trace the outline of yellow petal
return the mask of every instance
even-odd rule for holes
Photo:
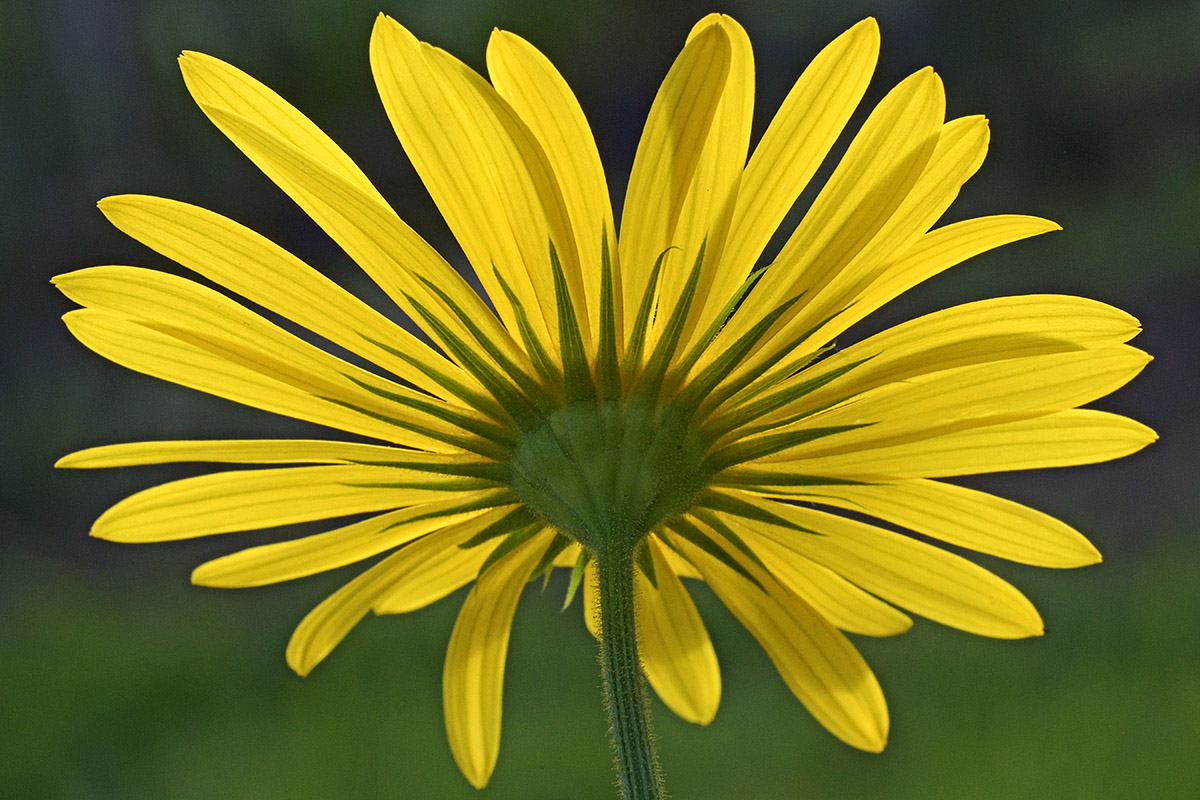
[[[755,563],[733,548],[722,548],[758,579],[760,589],[729,567],[683,539],[675,536],[672,541],[698,570],[717,596],[762,645],[791,691],[826,729],[851,746],[877,753],[885,746],[888,730],[888,713],[879,684],[857,650],[832,624]]]
[[[775,462],[767,467],[800,473],[882,481],[910,478],[934,478],[960,475],[1088,464],[1120,458],[1138,451],[1158,438],[1152,430],[1128,418],[1092,410],[1074,409],[1029,419],[970,429],[895,445],[785,462]]]
[[[855,391],[865,391],[887,383],[903,381],[924,373],[1005,359],[1117,346],[1134,337],[1140,330],[1138,321],[1123,311],[1095,300],[1061,295],[1032,295],[995,298],[951,307],[899,324],[831,355],[780,384],[780,390],[821,377],[861,361],[846,377],[819,388],[765,418],[764,422],[783,419],[807,409],[820,408],[846,395],[845,387],[853,385]],[[756,397],[749,389],[731,403]]]
[[[669,568],[679,577],[699,580],[701,576],[694,566],[686,559],[681,556],[672,549],[668,547],[659,549],[659,554],[664,560]]]
[[[676,226],[718,110],[730,68],[731,45],[724,26],[713,22],[689,39],[669,71],[654,100],[632,164],[621,220],[619,255],[623,278],[625,334],[630,333],[655,260],[665,249],[676,244]],[[693,265],[671,252],[664,263],[664,270],[688,270]]]
[[[265,370],[266,366],[281,366],[268,357],[261,366],[242,358],[231,359],[229,354],[179,338],[128,318],[90,309],[68,312],[63,318],[70,332],[88,348],[104,357],[133,370],[253,407],[376,439],[431,449],[449,449],[445,445],[418,435],[398,422],[367,415],[314,394],[307,389],[279,379]]]
[[[484,510],[455,511],[463,505],[463,497],[454,497],[450,499],[421,504],[358,522],[330,531],[297,539],[253,547],[206,562],[192,571],[193,584],[224,588],[235,588],[264,585],[307,576],[357,562],[402,545],[437,530],[480,516]]]
[[[287,251],[238,223],[199,207],[157,197],[128,195],[105,198],[100,204],[101,211],[118,229],[197,273],[359,355],[432,394],[453,399],[429,373],[474,385],[473,379],[406,330],[386,318]]]
[[[509,512],[511,506],[488,510],[482,515],[420,539],[404,548],[395,562],[396,573],[386,589],[378,597],[371,606],[376,614],[406,613],[424,607],[446,596],[475,579],[484,562],[495,547],[495,542],[465,549],[459,546]]]
[[[906,251],[924,234],[950,206],[962,186],[983,163],[989,139],[987,120],[980,115],[952,120],[941,127],[937,142],[920,176],[867,248],[837,272],[830,274],[815,296],[808,300],[792,325],[799,330],[807,330],[835,313],[854,305],[876,276],[888,269],[894,254]],[[816,333],[811,344],[820,347],[827,341],[822,333]]]
[[[703,245],[705,256],[691,309],[684,326],[679,353],[686,353],[693,336],[705,333],[715,315],[730,299],[744,278],[729,273],[721,260],[746,161],[753,115],[754,69],[751,45],[745,30],[730,17],[720,14],[708,14],[693,27],[689,40],[701,36],[710,25],[721,26],[730,44],[730,62],[719,104],[705,140],[682,207],[671,244],[680,249],[672,257],[672,263],[683,268],[666,270],[662,278],[659,302],[663,308],[673,308],[679,300],[691,268]],[[656,327],[661,327],[671,315],[663,313],[655,317]]]
[[[441,312],[443,322],[466,340],[472,337],[467,327],[449,310],[427,284],[437,286],[486,335],[514,359],[522,358],[504,327],[468,283],[390,210],[318,159],[249,120],[217,106],[201,106],[205,113],[265,170],[296,201],[389,296],[414,321],[422,320],[411,299],[420,300],[426,307]],[[426,331],[437,343],[442,341],[435,331]]]
[[[1001,638],[1019,638],[1043,634],[1042,621],[1033,605],[1014,587],[988,571],[960,557],[902,535],[881,528],[812,509],[741,496],[811,533],[804,533],[784,526],[756,521],[745,526],[830,569],[882,599],[943,624],[980,635]]]
[[[188,52],[179,62],[186,84],[199,106],[215,125],[344,249],[411,318],[418,319],[404,293],[430,300],[428,291],[411,277],[417,275],[440,286],[504,347],[508,336],[471,287],[444,259],[399,218],[357,168],[319,129],[279,96],[231,66],[211,58]]]
[[[1043,567],[1077,567],[1101,562],[1101,554],[1081,534],[1061,521],[1018,503],[978,491],[940,482],[917,480],[898,483],[803,487],[808,499],[871,515],[929,537],[998,557]]]
[[[447,562],[461,562],[463,555],[475,559],[475,572],[489,550],[486,546],[467,551],[460,550],[457,545],[463,538],[463,532],[489,516],[485,516],[425,537],[389,556],[355,578],[309,612],[294,631],[288,643],[286,654],[288,665],[300,675],[307,675],[382,598],[406,587],[414,588],[430,602],[437,599],[462,585],[458,584],[446,589],[445,593],[435,596],[429,591],[437,581],[429,581],[430,573],[441,574]]]
[[[528,42],[512,33],[496,30],[489,39],[487,57],[489,75],[499,95],[512,106],[540,145],[560,189],[573,231],[576,251],[579,255],[582,284],[593,343],[599,339],[601,272],[601,231],[608,237],[610,257],[615,263],[617,254],[616,235],[606,180],[598,151],[588,123],[573,92],[548,59]],[[621,297],[619,264],[613,263],[615,298]],[[615,302],[616,330],[623,331],[621,302]]]
[[[754,531],[740,524],[733,518],[726,516],[724,521],[735,529],[781,583],[808,603],[817,612],[843,631],[872,636],[891,636],[906,632],[913,623],[908,616],[859,588],[832,571]]]
[[[868,18],[848,30],[821,51],[797,80],[755,148],[743,176],[717,281],[721,282],[710,297],[708,311],[714,313],[721,307],[714,298],[731,294],[747,275],[841,132],[865,91],[878,56],[879,32],[875,19]]]
[[[874,272],[867,283],[856,288],[858,300],[821,328],[818,338],[827,342],[912,287],[976,255],[1012,242],[1061,229],[1057,223],[1035,217],[1016,215],[996,215],[957,222],[928,232],[903,251],[888,258],[887,263]]]
[[[380,15],[371,38],[371,65],[384,106],[406,152],[510,330],[516,330],[516,320],[492,269],[500,270],[524,307],[539,339],[546,344],[556,341],[557,318],[548,244],[552,242],[559,253],[572,297],[578,298],[577,317],[584,324],[587,318],[575,242],[565,205],[546,156],[528,129],[485,80],[445,52],[420,42],[394,20]]]
[[[552,565],[557,568],[573,568],[579,557],[582,552],[582,548],[577,544],[572,543],[562,550],[555,558]]]
[[[457,493],[462,480],[450,477],[438,479],[425,474],[385,467],[355,465],[294,467],[214,473],[166,483],[135,494],[115,504],[95,521],[91,533],[95,537],[124,542],[166,541],[227,532],[249,530],[391,509],[445,499],[448,491]],[[404,483],[447,487],[443,489],[405,488]],[[460,495],[465,499],[478,494],[473,490]]]
[[[179,59],[179,65],[188,90],[198,104],[223,107],[254,122],[309,153],[380,203],[385,201],[349,156],[313,123],[271,89],[235,67],[211,56],[186,50]]]
[[[705,725],[713,720],[719,704],[721,689],[720,671],[713,646],[699,614],[685,588],[662,556],[662,547],[651,537],[647,542],[654,565],[657,588],[640,571],[636,571],[637,587],[635,591],[639,652],[647,678],[657,694],[672,711],[687,721]]]
[[[600,639],[600,621],[598,575],[593,558],[585,566],[582,581],[582,603],[584,615],[585,625],[594,638]]]
[[[554,534],[545,530],[496,562],[475,582],[460,611],[448,646],[443,677],[444,714],[451,751],[464,776],[477,788],[485,786],[495,766],[500,741],[503,674],[512,619],[521,591]]]
[[[177,276],[146,269],[114,266],[90,268],[55,277],[54,284],[71,299],[98,311],[121,316],[180,341],[182,347],[195,347],[231,362],[231,367],[254,371],[267,380],[282,383],[309,394],[392,419],[411,430],[403,443],[427,449],[448,449],[438,438],[421,435],[420,431],[441,432],[455,439],[463,430],[420,408],[444,406],[443,402],[381,378],[318,349],[211,289]],[[173,366],[179,378],[171,378],[166,371],[160,377],[193,386],[182,378],[200,381],[199,371],[181,363]],[[129,362],[131,368],[147,371]]]
[[[103,468],[183,462],[241,463],[256,464],[379,464],[388,462],[400,464],[422,463],[441,468],[439,472],[455,466],[477,465],[489,462],[468,455],[425,453],[385,446],[333,441],[292,439],[286,440],[250,439],[246,440],[178,441],[160,441],[125,443],[88,448],[63,456],[54,465],[60,468]]]
[[[365,616],[379,592],[387,585],[393,560],[402,555],[402,551],[386,558],[361,574],[324,600],[307,614],[293,632],[286,649],[287,664],[301,676],[305,676],[333,650],[356,624]]]
[[[944,96],[940,79],[928,68],[912,75],[887,94],[867,119],[835,171],[752,294],[748,302],[774,303],[819,289],[855,258],[870,258],[893,245],[888,237],[876,238],[918,180],[938,140],[944,112]],[[777,321],[756,348],[757,355],[745,360],[739,372],[752,368],[759,360],[771,358],[775,348],[766,345],[775,337],[780,344],[795,336],[804,326],[792,323],[804,306],[795,306]],[[736,314],[730,321],[717,344],[735,341],[757,321],[756,315]]]
[[[863,425],[867,426],[796,446],[768,458],[772,460],[791,460],[895,445],[954,432],[1075,408],[1108,394],[1132,379],[1151,360],[1146,354],[1125,344],[1110,348],[1025,357],[943,370],[874,388],[839,407],[794,424],[771,429],[770,435],[817,426]],[[843,391],[853,396],[857,383],[852,374],[845,376]]]

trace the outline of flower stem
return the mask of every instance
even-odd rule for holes
[[[615,543],[605,551],[597,553],[601,634],[600,648],[606,704],[609,716],[615,761],[624,800],[660,800],[665,794],[649,722],[645,683],[638,654],[634,594],[634,548]]]

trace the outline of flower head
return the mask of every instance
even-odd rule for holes
[[[232,588],[280,582],[383,556],[303,618],[286,650],[290,666],[305,675],[368,613],[411,612],[472,583],[450,639],[444,675],[446,721],[454,757],[474,785],[486,784],[498,754],[502,682],[510,621],[525,583],[557,565],[573,568],[569,592],[596,596],[596,563],[632,559],[640,657],[651,686],[680,717],[704,724],[716,714],[721,682],[712,645],[681,578],[702,579],[762,644],[788,686],[827,730],[858,749],[882,750],[889,722],[880,686],[844,632],[883,637],[909,629],[908,611],[972,633],[1008,639],[1041,634],[1039,613],[1012,585],[927,539],[1044,567],[1072,567],[1100,561],[1096,549],[1067,525],[1013,502],[940,480],[968,474],[1091,463],[1131,454],[1155,438],[1147,428],[1120,416],[1079,408],[1128,382],[1149,358],[1125,343],[1139,331],[1136,319],[1097,301],[1054,295],[1006,297],[946,308],[837,350],[834,337],[910,287],[980,252],[1058,228],[1042,219],[1004,214],[933,227],[985,155],[989,132],[983,116],[945,120],[942,81],[927,68],[891,89],[869,116],[799,224],[765,267],[762,253],[861,101],[877,57],[878,29],[870,18],[838,37],[805,69],[752,153],[749,149],[754,75],[749,39],[731,18],[711,14],[696,25],[657,94],[637,150],[618,229],[596,147],[576,98],[546,58],[515,34],[495,32],[486,52],[490,82],[383,16],[371,36],[370,65],[399,139],[485,290],[485,298],[399,218],[347,155],[286,101],[232,66],[192,52],[180,59],[187,86],[206,115],[357,262],[433,344],[408,332],[263,237],[213,212],[160,197],[112,196],[99,205],[116,227],[217,285],[315,335],[297,337],[235,299],[191,280],[139,267],[101,266],[56,277],[57,287],[82,306],[64,319],[83,344],[126,367],[242,403],[346,432],[355,440],[168,441],[103,446],[65,456],[59,466],[103,467],[193,460],[242,466],[147,489],[113,506],[94,523],[93,535],[121,542],[157,541],[354,517],[323,533],[242,550],[198,566],[194,583]],[[586,601],[587,622],[599,636],[595,599]]]

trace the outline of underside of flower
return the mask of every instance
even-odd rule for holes
[[[803,73],[751,153],[754,64],[747,35],[731,18],[712,14],[695,26],[655,99],[634,161],[618,230],[595,143],[573,93],[543,55],[515,35],[496,31],[488,47],[489,81],[383,16],[371,37],[371,66],[389,120],[487,294],[487,300],[400,218],[344,152],[288,102],[234,67],[192,52],[181,59],[186,84],[206,115],[357,262],[429,341],[413,335],[265,238],[213,212],[166,199],[126,195],[102,200],[101,210],[118,228],[247,302],[168,273],[116,265],[59,275],[54,284],[83,307],[64,318],[84,345],[126,367],[250,406],[343,431],[356,439],[145,442],[92,448],[62,458],[60,466],[101,467],[197,460],[238,466],[135,493],[100,515],[91,534],[116,541],[150,542],[343,518],[338,528],[228,554],[197,567],[194,583],[225,587],[259,586],[381,557],[303,618],[286,650],[290,666],[307,675],[366,614],[411,612],[470,584],[448,647],[443,684],[447,730],[455,760],[474,786],[486,785],[499,751],[502,683],[510,623],[526,582],[556,567],[572,567],[567,601],[582,585],[586,624],[599,638],[622,789],[628,797],[660,797],[642,676],[671,710],[694,723],[712,720],[722,692],[715,651],[682,579],[702,580],[761,643],[789,688],[823,726],[849,745],[876,752],[886,744],[889,716],[877,680],[846,635],[895,636],[913,624],[905,610],[975,634],[1010,639],[1042,634],[1040,615],[1014,586],[933,541],[1047,568],[1096,564],[1100,554],[1074,529],[1033,509],[943,480],[978,473],[1092,463],[1131,454],[1156,436],[1128,418],[1081,408],[1133,379],[1150,358],[1126,343],[1140,331],[1135,318],[1101,302],[1054,295],[1005,296],[930,313],[841,348],[833,345],[851,326],[915,285],[979,253],[1059,227],[1040,218],[1001,214],[934,227],[987,152],[988,124],[980,115],[946,120],[942,80],[929,68],[905,78],[871,112],[799,224],[769,259],[765,248],[845,127],[866,88],[878,54],[878,27],[867,19],[833,41]],[[253,309],[257,305],[313,335],[303,339]],[[356,364],[325,350],[320,339],[358,358]]]

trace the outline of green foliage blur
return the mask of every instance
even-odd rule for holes
[[[1200,611],[1198,337],[1200,226],[1200,3],[1189,1],[1068,3],[851,0],[685,2],[301,0],[5,0],[0,9],[0,421],[0,797],[52,799],[615,798],[595,650],[576,605],[559,614],[566,576],[529,587],[516,617],[506,676],[503,744],[492,785],[477,794],[455,770],[441,725],[441,662],[462,592],[412,615],[367,619],[305,680],[287,670],[282,650],[294,624],[357,568],[261,590],[217,591],[188,585],[196,563],[284,533],[237,534],[152,546],[126,547],[87,538],[88,526],[112,501],[192,468],[137,468],[100,473],[53,471],[56,457],[84,446],[142,439],[323,435],[320,431],[130,373],[84,350],[57,320],[71,306],[47,284],[53,274],[97,264],[173,265],[110,228],[93,205],[101,196],[129,192],[160,194],[212,208],[265,233],[383,309],[386,304],[339,251],[202,117],[183,88],[173,59],[184,49],[202,50],[241,66],[287,97],[343,145],[409,222],[460,267],[464,260],[397,144],[372,86],[366,48],[374,15],[382,10],[479,70],[492,27],[514,30],[546,52],[574,87],[593,126],[618,200],[652,95],[694,21],[715,8],[735,16],[751,34],[758,73],[757,136],[805,63],[829,40],[867,14],[880,19],[884,51],[864,109],[909,72],[931,63],[946,80],[950,115],[986,113],[993,128],[989,159],[950,212],[953,218],[1007,212],[1040,214],[1062,223],[1066,231],[1001,249],[956,268],[887,308],[850,338],[944,305],[1000,294],[1058,292],[1096,297],[1135,313],[1147,330],[1136,342],[1156,357],[1143,376],[1098,407],[1132,415],[1157,429],[1163,440],[1137,456],[1107,465],[970,481],[1061,517],[1089,535],[1107,557],[1101,566],[1060,573],[978,559],[1029,593],[1047,621],[1045,638],[1014,642],[983,640],[923,621],[895,640],[855,639],[881,679],[892,714],[892,741],[882,756],[854,752],[823,731],[788,693],[757,644],[704,587],[694,591],[723,665],[724,699],[715,722],[703,729],[680,722],[656,703],[655,721],[669,788],[677,798],[1200,798]]]

